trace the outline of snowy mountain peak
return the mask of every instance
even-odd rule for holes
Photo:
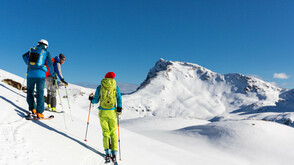
[[[173,64],[171,63],[173,62],[167,61],[161,58],[160,60],[156,62],[155,66],[151,69],[150,70],[148,74],[147,73],[147,77],[143,82],[138,89],[144,88],[147,84],[149,84],[154,77],[156,77],[159,72],[163,71],[167,71],[169,66]]]
[[[171,81],[172,74],[176,75],[177,79],[175,80],[185,81],[185,78],[194,78],[209,82],[213,84],[222,83],[226,83],[226,84],[234,86],[233,91],[241,93],[256,92],[265,92],[268,90],[278,91],[282,91],[283,89],[275,86],[271,84],[257,78],[243,75],[238,73],[230,73],[221,75],[199,65],[191,63],[186,62],[170,61],[165,60],[161,58],[160,60],[156,62],[155,67],[151,68],[146,78],[143,82],[138,89],[141,89],[151,83],[153,79],[157,78],[165,78]],[[184,79],[178,79],[182,77]]]
[[[220,75],[209,70],[203,67],[196,64],[186,62],[170,61],[165,60],[161,58],[159,61],[157,61],[154,67],[150,69],[150,70],[146,78],[142,84],[140,85],[139,89],[141,89],[143,88],[151,82],[155,77],[160,76],[164,78],[164,77],[168,79],[170,74],[174,74],[172,73],[175,72],[183,70],[182,72],[185,77],[192,76],[189,74],[185,74],[183,69],[179,69],[183,67],[190,71],[194,71],[197,70],[197,73],[202,76],[200,76],[201,79],[206,80],[210,79],[211,77],[215,77],[220,76]]]
[[[126,96],[126,98],[130,98],[134,103],[130,103],[130,108],[138,112],[142,115],[149,115],[178,116],[185,117],[208,118],[238,110],[242,112],[242,109],[256,109],[263,106],[275,105],[276,102],[279,101],[279,95],[284,89],[275,86],[260,79],[236,73],[231,73],[222,75],[205,68],[199,65],[187,62],[171,61],[160,59],[149,72],[146,79],[132,96]],[[134,104],[138,102],[140,104]]]

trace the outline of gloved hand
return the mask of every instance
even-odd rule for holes
[[[93,93],[92,92],[89,96],[89,99],[91,102],[94,97]]]
[[[68,86],[68,83],[63,79],[60,80],[66,85],[64,86]]]
[[[117,114],[120,115],[122,114],[122,107],[117,107],[116,110]]]

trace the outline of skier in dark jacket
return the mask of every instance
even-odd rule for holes
[[[44,118],[43,114],[44,110],[44,92],[46,73],[47,69],[45,65],[45,63],[47,63],[50,71],[54,77],[55,76],[55,72],[54,72],[50,54],[47,50],[48,46],[49,45],[47,41],[43,39],[41,39],[36,47],[32,48],[28,52],[23,55],[23,58],[25,62],[28,66],[27,79],[27,102],[29,106],[29,110],[35,115],[39,118]],[[37,106],[34,100],[34,91],[36,85],[37,97]]]
[[[51,111],[57,112],[56,107],[56,87],[57,89],[56,84],[55,82],[57,77],[53,77],[50,73],[50,72],[47,71],[46,76],[47,95],[47,100],[46,102],[48,107],[46,108],[49,110],[53,110]],[[69,84],[64,80],[61,69],[61,64],[63,64],[64,63],[66,59],[64,55],[60,53],[58,57],[57,55],[54,59],[53,57],[52,60],[54,68],[55,73],[56,73],[61,81],[67,86]]]

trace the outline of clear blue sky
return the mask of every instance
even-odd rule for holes
[[[0,69],[25,77],[26,67],[21,56],[31,47],[36,45],[39,39],[43,38],[49,41],[49,50],[53,57],[62,52],[68,59],[62,67],[65,80],[71,83],[83,82],[98,83],[107,71],[114,71],[117,75],[117,81],[138,84],[145,79],[150,68],[154,66],[155,62],[161,58],[168,60],[189,62],[198,64],[218,73],[238,73],[257,76],[266,81],[273,82],[286,88],[294,88],[294,69],[293,65],[294,55],[294,0],[288,0],[95,0],[91,1],[83,0],[20,0],[16,1],[10,0],[0,0]],[[284,73],[286,79],[278,79],[273,77],[274,73]]]

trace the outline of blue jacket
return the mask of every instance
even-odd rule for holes
[[[100,98],[100,91],[101,85],[99,85],[96,90],[94,97],[91,102],[91,103],[95,104],[99,102]],[[122,106],[122,99],[120,91],[117,85],[117,97],[116,95],[117,99],[117,107],[123,107]],[[106,110],[114,110],[116,107],[115,107],[111,109],[104,109],[100,107],[99,108],[99,109]]]
[[[28,70],[27,77],[32,78],[46,78],[46,74],[47,68],[45,65],[41,68],[37,69],[29,68],[28,66]],[[54,74],[53,76],[55,76],[54,70],[53,69],[53,65],[51,59],[50,53],[47,51],[43,45],[39,45],[36,47],[39,47],[43,49],[45,49],[46,53],[44,55],[46,56],[45,61],[46,62],[47,62],[50,72]],[[29,51],[23,55],[23,59],[26,64],[29,65],[29,55],[30,51]]]
[[[60,80],[64,79],[61,71],[61,66],[60,59],[57,55],[54,59],[55,60],[53,65],[55,72],[58,76]]]

